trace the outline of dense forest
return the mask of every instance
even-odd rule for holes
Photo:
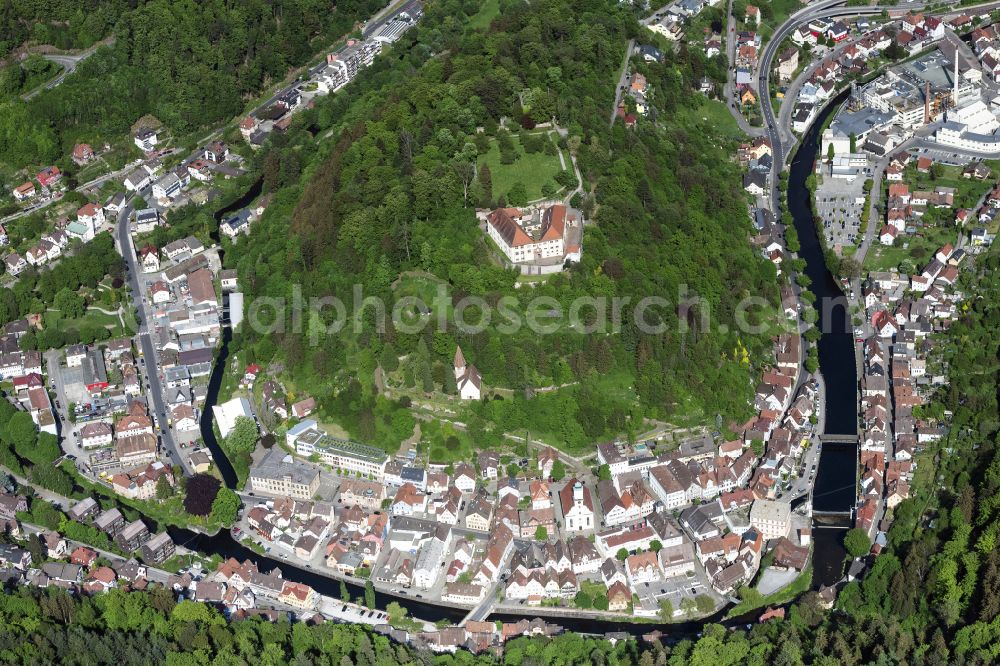
[[[564,327],[549,335],[499,333],[494,326],[475,334],[427,327],[420,335],[376,328],[371,309],[364,311],[362,330],[325,334],[332,310],[310,317],[299,331],[262,335],[246,329],[236,344],[262,363],[279,360],[326,405],[357,377],[363,386],[353,392],[351,415],[385,413],[367,388],[374,366],[398,356],[424,358],[425,385],[447,390],[451,358],[457,344],[482,372],[485,385],[513,389],[514,396],[477,407],[478,433],[487,442],[505,430],[529,427],[574,447],[622,431],[642,417],[746,418],[752,378],[769,349],[769,336],[740,334],[731,323],[738,301],[756,295],[773,307],[778,295],[773,267],[758,257],[748,243],[750,223],[730,143],[694,113],[702,99],[693,92],[703,75],[725,76],[722,69],[707,65],[700,50],[682,48],[661,63],[641,64],[654,90],[659,123],[644,122],[634,131],[607,125],[626,41],[641,34],[631,10],[601,1],[502,2],[498,17],[482,22],[478,3],[454,0],[429,4],[422,22],[358,81],[304,115],[300,123],[259,159],[266,188],[277,195],[257,230],[228,254],[252,296],[288,297],[298,284],[307,298],[337,295],[350,304],[353,284],[391,304],[399,296],[392,284],[402,272],[430,273],[445,280],[452,302],[472,294],[493,305],[506,296],[521,310],[532,297],[550,297],[566,311],[573,300],[585,296],[666,298],[673,306],[653,310],[653,320],[665,324],[663,334],[641,333],[630,318],[608,335],[587,335]],[[495,191],[481,164],[491,137],[518,134],[552,119],[565,131],[558,144],[577,158],[585,189],[572,200],[594,220],[586,229],[582,263],[559,275],[518,290],[515,272],[500,266],[474,219],[473,207],[503,204],[510,193]],[[677,300],[685,288],[710,310],[711,326],[703,328],[697,307],[678,321]],[[526,390],[565,383],[572,387],[525,400]],[[313,135],[335,133],[317,152]],[[767,307],[751,313],[765,318]]]
[[[58,49],[75,49],[88,47],[108,34],[119,17],[137,3],[119,0],[1,0],[0,5],[0,60],[8,56],[11,51],[23,45],[50,45]]]
[[[4,163],[17,167],[51,162],[68,153],[77,141],[100,142],[121,138],[138,118],[151,113],[177,134],[186,135],[242,113],[245,103],[268,85],[287,76],[290,67],[303,65],[313,55],[353,29],[356,22],[369,16],[384,5],[380,0],[285,0],[277,4],[263,0],[184,2],[153,0],[144,3],[96,2],[94,17],[112,13],[114,42],[80,64],[76,72],[57,87],[43,92],[29,102],[12,99],[0,102],[0,157]],[[0,0],[0,27],[6,22],[32,24],[36,15],[52,5],[74,5],[79,11],[81,3],[36,3]],[[80,25],[72,15],[66,18],[69,26]]]
[[[624,640],[614,645],[609,641],[568,634],[549,639],[519,638],[507,642],[502,660],[488,655],[475,656],[460,650],[456,655],[436,655],[396,643],[357,625],[290,623],[284,620],[273,623],[257,618],[230,623],[210,605],[187,601],[176,602],[172,593],[161,588],[131,593],[116,590],[94,597],[75,598],[57,588],[42,591],[23,589],[0,596],[0,664],[116,664],[122,666],[157,664],[228,664],[365,666],[415,664],[424,666],[481,665],[504,663],[510,666],[551,664],[638,665],[647,666],[671,663],[714,664],[764,664],[770,641],[779,641],[773,625],[756,632],[754,637],[728,636],[721,627],[711,627],[697,646],[684,641],[672,654],[671,649]]]

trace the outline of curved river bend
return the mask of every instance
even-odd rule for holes
[[[811,175],[818,150],[819,129],[843,99],[843,94],[825,109],[804,137],[790,165],[788,203],[801,243],[800,255],[806,262],[806,273],[812,281],[810,289],[816,297],[823,335],[819,342],[819,360],[826,387],[826,429],[828,433],[855,434],[857,426],[857,381],[852,330],[846,309],[841,305],[824,310],[822,305],[844,298],[840,286],[827,269],[812,212],[806,180]],[[168,527],[167,531],[178,545],[207,554],[253,560],[263,572],[280,567],[285,578],[310,585],[320,593],[333,597],[339,597],[340,582],[319,573],[256,553],[232,538],[228,530],[210,536],[182,528]],[[856,447],[826,444],[821,457],[814,496],[814,509],[841,511],[853,506]],[[706,622],[720,622],[724,611],[700,621],[666,625],[650,623],[612,622],[583,618],[554,618],[550,620],[572,631],[591,633],[622,630],[638,636],[658,628],[674,638],[693,636]],[[211,407],[216,404],[226,364],[231,333],[225,328],[220,352],[211,377],[201,427],[203,439],[212,452],[227,486],[236,488],[236,475],[218,444],[212,428]],[[844,556],[840,529],[819,526],[815,529],[814,582],[829,584],[839,579]],[[391,601],[399,602],[413,616],[429,621],[462,619],[466,611],[376,592],[376,603],[382,608]],[[244,196],[216,213],[216,220],[249,204],[260,192],[259,181]],[[753,621],[757,612],[724,623],[733,626]],[[352,583],[346,583],[352,597],[363,597],[364,589]],[[512,620],[521,617],[494,613],[490,618]]]

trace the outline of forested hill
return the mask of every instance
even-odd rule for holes
[[[42,3],[0,0],[0,25],[36,26],[33,41],[46,42],[46,23],[36,20],[48,8],[77,7],[60,25],[62,31],[84,30],[95,21],[105,27],[94,29],[93,38],[114,36],[117,41],[81,63],[76,72],[57,87],[46,91],[25,104],[15,95],[5,97],[0,84],[0,161],[13,167],[50,163],[69,152],[77,140],[95,143],[120,139],[140,116],[153,114],[180,136],[227,121],[243,111],[247,102],[269,84],[284,78],[292,67],[299,66],[349,32],[358,21],[365,20],[384,5],[383,0],[283,0],[279,3],[262,0],[176,2],[169,0],[125,3],[114,0]],[[0,26],[0,37],[21,44],[22,29],[6,34]]]
[[[379,359],[432,350],[428,362],[435,370],[449,365],[457,343],[482,372],[484,385],[514,389],[515,399],[489,402],[473,415],[479,437],[528,426],[579,447],[626,429],[639,416],[745,419],[752,384],[769,344],[767,335],[739,334],[730,320],[739,298],[751,295],[777,302],[778,283],[772,267],[752,251],[746,201],[732,156],[735,146],[696,112],[704,98],[693,91],[705,73],[723,78],[724,70],[707,65],[700,50],[682,48],[660,64],[636,62],[650,81],[659,122],[643,121],[635,131],[607,125],[626,43],[632,37],[646,38],[630,9],[605,0],[502,1],[495,19],[478,13],[479,3],[444,0],[428,3],[427,17],[371,71],[302,121],[335,129],[320,158],[311,158],[313,140],[291,137],[262,160],[265,186],[279,195],[254,234],[234,250],[242,280],[255,295],[286,296],[298,282],[307,296],[350,295],[353,283],[363,283],[365,294],[394,299],[391,285],[402,271],[428,271],[448,282],[453,299],[472,293],[494,303],[505,295],[523,302],[535,295],[551,296],[566,307],[578,296],[665,297],[675,304],[683,285],[709,304],[712,326],[679,327],[675,308],[656,309],[666,331],[656,335],[640,333],[630,320],[612,335],[587,336],[563,330],[553,335],[499,334],[492,328],[471,337],[454,330],[421,338],[394,331],[341,332],[317,347],[305,342],[311,333],[259,336],[247,331],[239,344],[263,363],[280,357],[312,390],[341,371],[340,387],[356,376],[367,382]],[[576,156],[584,178],[584,192],[572,200],[594,219],[585,236],[582,265],[528,289],[515,289],[515,272],[503,270],[475,221],[473,208],[524,202],[520,193],[500,189],[483,166],[494,141],[532,140],[526,129],[553,119],[565,132],[558,145]],[[370,415],[378,406],[361,391],[337,408],[336,420],[350,419],[341,406]],[[520,398],[526,388],[566,384],[571,388],[537,397],[530,405]],[[560,183],[577,184],[571,172]],[[450,373],[433,373],[435,384]]]

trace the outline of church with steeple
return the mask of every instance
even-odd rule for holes
[[[467,364],[462,351],[460,347],[457,347],[454,359],[454,370],[459,397],[463,400],[479,400],[481,397],[481,377],[477,368],[473,365]]]

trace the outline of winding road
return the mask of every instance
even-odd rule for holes
[[[57,76],[40,86],[21,96],[26,102],[45,90],[56,88],[70,73],[74,72],[79,62],[93,55],[101,46],[114,44],[114,37],[109,40],[96,43],[87,49],[75,54],[67,53],[41,53],[42,57],[61,66],[62,70]]]
[[[780,106],[777,118],[764,90],[768,91],[772,63],[783,40],[801,25],[820,17],[855,16],[879,14],[886,8],[878,7],[843,7],[843,0],[830,0],[822,3],[816,3],[792,15],[776,32],[766,46],[760,62],[758,77],[761,94],[760,100],[767,135],[771,141],[774,161],[778,168],[771,175],[772,210],[776,213],[781,209],[780,190],[777,186],[777,174],[782,170],[797,141],[790,129],[790,118],[798,91],[811,74],[826,58],[838,56],[844,49],[859,40],[854,39],[841,44],[823,58],[818,59],[801,72],[791,84]],[[875,215],[882,179],[888,160],[884,157],[878,164],[874,175],[868,227],[856,256],[858,261],[862,262],[875,238],[878,225]],[[974,159],[997,158],[1000,153],[988,153],[943,146],[924,137],[915,137],[897,146],[897,151],[902,149],[935,150],[957,154]],[[860,294],[860,279],[853,279],[848,297],[853,304]],[[1000,6],[1000,3],[993,2],[975,6],[982,9],[990,9]],[[906,8],[911,11],[919,11],[924,5],[915,5]],[[972,9],[964,6],[963,10]]]
[[[830,18],[840,16],[852,16],[881,14],[884,8],[878,7],[842,7],[844,0],[827,0],[809,6],[793,14],[775,33],[767,44],[760,62],[758,77],[761,107],[767,135],[771,142],[774,163],[778,168],[772,172],[772,210],[776,212],[780,210],[780,192],[776,185],[775,174],[784,169],[785,163],[791,151],[791,145],[783,145],[783,138],[790,135],[790,131],[779,124],[770,103],[769,84],[772,63],[784,39],[800,26],[818,18]],[[792,97],[786,96],[786,102]],[[790,139],[789,144],[795,142]]]
[[[767,44],[760,60],[758,78],[762,110],[767,134],[772,144],[774,162],[778,167],[777,174],[782,170],[796,140],[791,134],[787,118],[791,115],[783,112],[785,106],[794,106],[794,95],[788,93],[782,103],[781,122],[776,118],[767,93],[772,64],[782,41],[801,25],[818,18],[880,15],[884,10],[897,15],[904,13],[904,9],[892,7],[847,7],[844,0],[824,0],[810,5],[792,14],[778,29]],[[913,147],[935,149],[981,158],[999,156],[1000,152],[993,154],[959,150],[924,139],[914,142]],[[989,10],[1000,8],[998,1],[961,7],[964,13],[974,9]],[[906,4],[905,11],[918,12],[924,9],[924,3]],[[776,187],[772,187],[774,212],[779,210],[779,195]],[[787,145],[783,145],[782,138],[787,139]],[[945,11],[954,11],[956,6]],[[943,13],[939,10],[933,13]]]

